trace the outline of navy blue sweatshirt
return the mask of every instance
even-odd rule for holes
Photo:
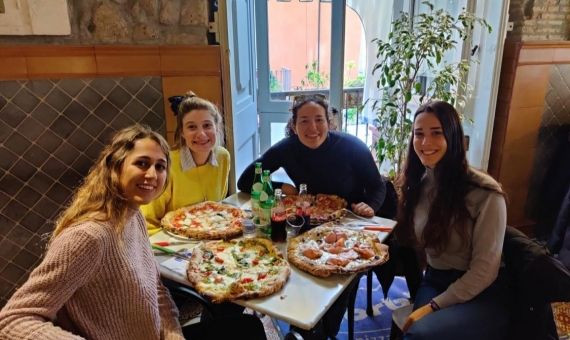
[[[250,192],[254,176],[255,162],[261,162],[263,170],[268,170],[272,173],[282,167],[294,183],[297,188],[303,183],[307,183],[309,194],[335,194],[347,200],[349,204],[363,202],[369,205],[376,213],[384,202],[386,188],[368,147],[356,137],[345,133],[330,131],[326,140],[316,149],[309,148],[302,144],[296,134],[285,138],[270,148],[258,159],[247,167],[241,175],[238,181],[238,189],[244,192]],[[282,183],[274,182],[275,187],[280,187]]]

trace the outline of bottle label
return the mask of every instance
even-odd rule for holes
[[[266,192],[262,191],[261,190],[259,200],[260,202],[264,202],[268,200],[269,199],[269,195]]]
[[[261,182],[257,182],[253,184],[252,189],[253,192],[261,192],[263,188],[263,184]]]

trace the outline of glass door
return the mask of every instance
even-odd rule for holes
[[[256,2],[256,29],[258,77],[258,104],[260,153],[284,137],[286,124],[290,116],[291,99],[298,94],[322,93],[327,96],[332,107],[338,109],[337,128],[359,137],[369,145],[373,142],[369,127],[376,117],[370,105],[362,105],[369,100],[380,99],[382,93],[377,89],[378,73],[372,76],[372,69],[376,61],[376,45],[370,41],[375,38],[386,40],[391,27],[392,19],[402,12],[408,12],[412,15],[428,10],[421,0],[264,0]],[[447,61],[456,62],[464,58],[476,57],[481,62],[473,66],[468,79],[474,93],[465,106],[465,113],[472,121],[464,127],[472,139],[468,156],[472,165],[486,169],[494,112],[508,4],[507,0],[495,2],[487,0],[431,0],[436,8],[444,8],[455,16],[465,8],[488,20],[493,28],[492,34],[482,34],[476,31],[471,41],[444,56]],[[427,70],[423,76],[427,86],[432,76]]]
[[[361,106],[365,98],[364,91],[374,51],[370,50],[369,43],[373,38],[386,36],[388,32],[393,10],[392,1],[378,0],[374,1],[364,0],[301,1],[297,0],[285,1],[269,0],[256,3],[256,30],[258,54],[258,72],[259,88],[258,105],[260,129],[260,151],[262,152],[284,137],[286,124],[290,116],[291,103],[294,96],[301,94],[322,93],[327,97],[332,107],[336,108],[339,113],[335,121],[337,128],[353,133],[366,140],[368,133],[366,126],[368,121],[357,107]],[[369,80],[367,84],[370,88],[374,82]]]

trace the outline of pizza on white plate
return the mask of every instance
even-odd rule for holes
[[[242,231],[244,212],[239,208],[225,204],[211,201],[207,201],[190,206],[185,207],[169,212],[162,218],[161,223],[165,230],[180,236],[199,239],[228,239],[241,235]]]
[[[331,222],[312,229],[290,240],[288,246],[287,253],[289,262],[302,270],[319,277],[326,277],[332,274],[347,274],[359,272],[384,263],[388,260],[388,246],[380,243],[377,232],[361,230],[355,230],[334,226]]]
[[[212,241],[204,242],[194,249],[188,265],[187,273],[188,279],[192,285],[200,294],[210,297],[213,302],[219,302],[268,296],[282,289],[290,274],[290,266],[270,240],[262,238],[251,238],[249,239],[235,239],[227,241]]]

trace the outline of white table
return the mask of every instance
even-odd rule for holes
[[[291,266],[291,274],[288,281],[280,292],[267,297],[247,300],[237,300],[235,303],[252,309],[306,330],[312,329],[351,282],[356,275],[334,275],[328,278],[318,278]],[[160,265],[161,276],[184,285],[189,286],[185,275]],[[224,202],[240,207],[249,204],[249,194],[239,193],[228,197]],[[177,240],[162,231],[150,237],[151,243],[161,241],[173,241]],[[396,223],[391,220],[376,217],[369,220],[368,224],[380,224],[388,226],[392,226]],[[168,247],[174,250],[182,248],[191,248],[199,244],[198,242],[188,244]],[[170,259],[170,256],[158,255],[156,260],[161,264]],[[277,245],[285,255],[286,243],[281,243]],[[382,241],[389,233],[380,233],[379,237]]]

